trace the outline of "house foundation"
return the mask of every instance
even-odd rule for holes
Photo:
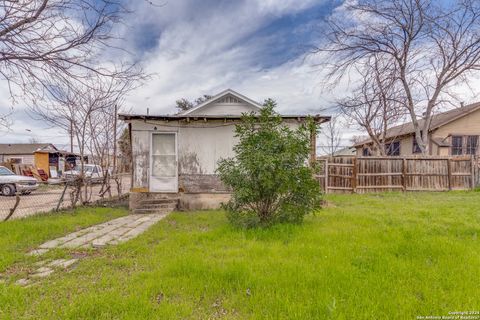
[[[177,200],[177,205],[175,209],[185,211],[216,209],[221,209],[221,204],[230,201],[231,193],[182,193],[184,192],[176,193],[163,193],[141,192],[131,192],[129,199],[129,208],[132,212],[136,212],[138,209],[142,209],[146,203],[159,202],[157,201],[170,200],[170,201]]]

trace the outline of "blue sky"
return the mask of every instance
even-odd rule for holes
[[[127,18],[125,25],[116,31],[124,39],[119,44],[133,54],[134,59],[142,63],[146,71],[154,74],[151,80],[127,98],[125,108],[135,113],[145,113],[147,106],[153,114],[175,113],[174,103],[176,99],[183,97],[192,99],[203,94],[215,94],[227,88],[231,88],[259,102],[270,97],[278,101],[280,112],[295,114],[305,113],[316,114],[331,114],[334,110],[323,110],[330,106],[334,92],[324,92],[321,87],[321,71],[314,67],[305,57],[310,47],[322,40],[322,22],[342,1],[310,0],[277,0],[208,1],[168,0],[161,2],[163,6],[150,6],[147,1],[136,1],[133,5],[134,13]],[[0,143],[27,142],[32,138],[44,142],[53,142],[63,147],[69,142],[66,133],[30,118],[20,105],[15,105],[14,124],[9,132],[0,132]],[[5,106],[12,104],[5,94],[5,84],[1,84],[0,92],[4,98],[0,101]]]

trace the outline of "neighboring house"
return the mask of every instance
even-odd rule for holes
[[[52,169],[58,173],[55,176],[72,167],[79,163],[80,159],[78,154],[60,150],[52,144],[48,143],[21,143],[15,144],[0,144],[0,163],[6,163],[31,166],[35,167],[37,169],[42,169],[50,178]]]
[[[441,156],[456,155],[479,155],[480,117],[480,103],[475,103],[445,112],[433,116],[429,133],[429,155],[437,155]],[[421,154],[421,152],[416,141],[412,122],[394,127],[388,130],[386,136],[386,144],[387,154],[393,156]],[[365,140],[355,145],[358,155],[368,156],[373,145],[372,140]],[[420,127],[423,126],[423,120],[419,120]]]
[[[35,152],[40,151],[48,152],[49,151],[59,151],[53,144],[47,143],[21,143],[15,144],[11,144],[0,144],[0,162],[8,162],[20,164],[33,165],[35,164]]]
[[[335,152],[334,152],[333,156],[355,156],[357,152],[355,148],[351,147],[345,147],[347,148],[343,148]]]
[[[317,156],[317,159],[324,159],[332,157],[339,157],[352,156],[356,156],[357,152],[356,148],[352,147],[346,147],[336,151],[332,154],[324,154],[320,156]]]
[[[223,185],[216,174],[217,163],[220,159],[234,156],[233,148],[237,141],[234,135],[235,126],[241,119],[242,113],[259,111],[262,106],[258,103],[230,89],[222,92],[193,108],[175,115],[143,115],[127,114],[119,115],[120,119],[128,123],[131,136],[132,158],[132,183],[130,197],[130,207],[135,210],[144,199],[160,199],[169,195],[179,199],[179,206],[183,209],[191,209],[214,208],[229,198],[229,192]],[[283,116],[284,122],[293,127],[297,127],[306,120],[306,116],[297,115]],[[328,121],[330,117],[314,116],[316,123]],[[312,145],[315,145],[315,133],[312,133]],[[313,160],[315,155],[315,148],[311,148]]]

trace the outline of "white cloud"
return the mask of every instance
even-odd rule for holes
[[[259,37],[254,37],[255,33],[286,14],[290,15],[308,10],[319,2],[312,0],[252,0],[225,2],[213,1],[186,1],[168,1],[163,7],[152,7],[145,1],[136,2],[136,11],[118,32],[125,38],[122,47],[138,55],[147,71],[156,74],[144,86],[136,90],[126,99],[126,108],[135,113],[145,113],[148,106],[150,113],[162,114],[175,112],[174,104],[176,99],[184,97],[192,99],[204,94],[215,94],[227,88],[232,88],[260,102],[267,98],[277,99],[279,111],[286,114],[318,113],[327,114],[336,113],[333,109],[323,110],[331,106],[334,97],[344,94],[348,89],[345,84],[331,91],[321,91],[322,70],[312,67],[311,63],[304,61],[304,56],[295,57],[277,66],[265,68],[265,57],[279,42],[288,43],[290,39],[277,38],[284,35],[273,32]],[[0,142],[11,142],[28,141],[33,134],[38,140],[62,144],[68,143],[68,136],[57,129],[47,129],[44,123],[32,120],[23,113],[15,116],[16,121],[11,133],[0,133]],[[146,38],[150,44],[142,53],[137,47]],[[345,135],[345,141],[354,134],[355,130],[347,129]],[[31,133],[24,129],[31,129]]]

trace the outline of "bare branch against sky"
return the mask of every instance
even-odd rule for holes
[[[423,153],[427,153],[429,148],[428,133],[433,115],[448,102],[444,98],[452,96],[454,86],[465,85],[480,70],[480,2],[475,0],[454,1],[450,2],[427,0],[397,1],[382,0],[358,0],[345,3],[328,22],[327,40],[315,52],[324,52],[327,59],[323,64],[330,69],[328,76],[329,84],[336,84],[341,79],[352,74],[351,70],[362,69],[366,62],[374,57],[379,60],[392,65],[390,69],[393,73],[388,75],[402,91],[404,109],[413,123],[418,144]]]
[[[123,16],[129,12],[120,1],[112,0],[21,0],[17,1],[1,1],[0,6],[0,76],[8,82],[11,97],[29,105],[42,105],[51,98],[57,85],[69,85],[72,89],[91,84],[91,76],[121,78],[133,73],[139,74],[141,70],[129,63],[119,60],[114,62],[103,59],[105,50],[112,49],[111,42],[114,38],[114,28],[121,24]],[[8,124],[2,120],[3,125]]]

